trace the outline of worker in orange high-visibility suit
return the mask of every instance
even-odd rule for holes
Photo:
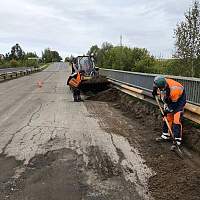
[[[154,83],[152,95],[155,97],[155,95],[160,95],[161,98],[164,103],[164,115],[167,116],[167,119],[171,127],[177,144],[181,146],[182,140],[182,119],[185,103],[186,105],[186,96],[184,88],[180,83],[171,79],[166,78],[162,76],[158,76],[154,78]],[[163,119],[163,128],[161,137],[157,139],[157,141],[161,140],[169,140],[170,138],[170,133],[168,132],[168,128],[166,123]]]
[[[71,88],[73,93],[74,102],[77,102],[82,101],[80,94],[80,90],[79,88],[81,81],[81,74],[80,72],[76,72],[72,74],[71,74],[68,79],[67,82],[67,86],[68,84]]]

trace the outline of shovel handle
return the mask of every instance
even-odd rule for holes
[[[177,152],[178,156],[182,158],[183,160],[183,156],[182,152],[179,147],[174,137],[174,135],[168,121],[166,116],[164,116],[164,112],[161,106],[157,96],[155,96],[156,101],[162,114],[164,117],[164,119],[167,125],[169,131],[174,143],[175,144],[177,148]]]
[[[155,96],[156,101],[162,114],[164,117],[164,119],[166,123],[171,136],[173,140],[174,142],[175,140],[174,135],[168,121],[166,116],[164,116],[164,112],[161,106],[157,96]]]

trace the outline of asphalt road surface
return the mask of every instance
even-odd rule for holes
[[[0,187],[0,200],[103,200],[141,200],[145,199],[184,200],[195,200],[200,199],[199,187],[200,183],[200,162],[199,155],[189,150],[191,156],[181,159],[174,153],[169,150],[171,143],[157,143],[155,139],[161,132],[161,119],[159,110],[154,106],[129,96],[114,89],[110,89],[88,97],[84,96],[85,102],[73,102],[71,92],[66,84],[66,79],[71,71],[65,63],[56,63],[51,65],[44,71],[8,81],[0,83]],[[191,137],[195,141],[195,133],[200,130],[189,124],[184,124],[184,133]]]
[[[136,200],[143,199],[153,199],[148,190],[148,179],[155,173],[148,168],[136,147],[130,145],[126,138],[118,134],[113,134],[110,127],[104,122],[99,119],[94,112],[87,108],[90,102],[73,102],[71,92],[66,85],[66,78],[71,71],[65,63],[55,63],[42,72],[34,74],[6,82],[0,84],[0,154],[0,199],[56,200],[81,199],[132,199]],[[43,81],[42,87],[38,87],[38,81]],[[132,126],[128,129],[134,129]]]

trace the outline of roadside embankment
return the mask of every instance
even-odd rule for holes
[[[92,100],[115,102],[115,105],[128,115],[133,119],[139,120],[143,126],[150,127],[150,129],[155,130],[160,130],[160,134],[161,133],[162,121],[162,117],[160,113],[159,109],[157,106],[137,98],[133,97],[115,89],[110,89],[108,90],[100,93],[95,96],[91,97]],[[189,120],[184,118],[183,121],[183,135],[184,143],[182,143],[191,149],[200,154],[200,125],[193,122]]]

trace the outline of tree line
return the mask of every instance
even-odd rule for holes
[[[185,76],[200,77],[200,7],[198,1],[194,1],[193,6],[189,10],[185,12],[185,17],[183,21],[177,24],[176,30],[174,28],[175,48],[175,53],[171,59],[158,59],[152,55],[147,49],[143,48],[138,48],[136,47],[132,48],[124,46],[114,46],[110,43],[104,42],[100,48],[98,45],[93,45],[89,50],[87,54],[94,54],[95,59],[97,67],[116,69],[120,70],[140,72],[149,73],[154,73],[174,75]]]
[[[57,51],[54,51],[49,48],[45,49],[42,53],[42,57],[40,59],[39,56],[34,52],[25,52],[19,44],[18,43],[11,47],[11,51],[5,54],[6,55],[0,54],[0,67],[37,67],[42,64],[46,63],[55,62],[59,62],[63,59],[62,58]]]

